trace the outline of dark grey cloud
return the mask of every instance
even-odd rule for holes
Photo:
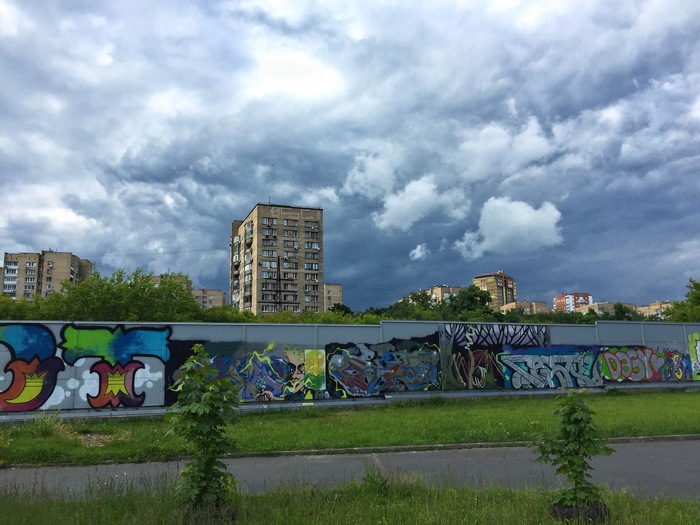
[[[520,298],[548,301],[562,291],[588,291],[597,298],[641,303],[682,297],[689,277],[699,278],[700,245],[697,241],[700,149],[700,7],[686,1],[543,5],[539,2],[364,4],[181,2],[52,3],[0,0],[0,250],[66,249],[94,259],[105,273],[119,267],[189,273],[197,285],[226,288],[230,221],[244,217],[258,201],[317,206],[325,208],[326,280],[343,283],[346,303],[356,309],[389,304],[411,291],[436,284],[467,285],[475,274],[502,269],[517,279]]]

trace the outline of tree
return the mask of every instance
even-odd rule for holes
[[[182,376],[170,387],[178,393],[178,400],[168,408],[166,417],[171,426],[168,433],[177,435],[186,440],[191,447],[192,453],[191,459],[187,461],[176,486],[177,493],[193,506],[212,505],[219,506],[228,502],[236,482],[221,459],[231,448],[226,436],[227,426],[235,422],[235,407],[239,401],[238,392],[230,377],[221,377],[200,343],[193,346],[193,353],[181,368]]]
[[[613,450],[607,446],[592,418],[594,411],[587,406],[582,397],[587,391],[571,389],[566,396],[561,396],[559,409],[554,412],[560,419],[556,434],[540,436],[539,441],[531,445],[538,454],[537,462],[550,464],[556,468],[556,473],[565,475],[571,486],[559,491],[552,509],[555,516],[561,518],[584,518],[599,521],[605,520],[608,514],[607,507],[602,503],[600,491],[590,480],[590,459],[595,456],[612,454]]]
[[[495,312],[490,309],[491,296],[487,291],[483,290],[472,284],[468,287],[460,290],[441,305],[442,319],[447,320],[470,321],[498,321],[499,319]]]
[[[700,282],[690,278],[687,288],[686,300],[674,302],[672,306],[663,312],[667,320],[675,322],[700,322]]]
[[[353,311],[347,306],[341,303],[335,303],[329,310],[330,311],[353,316]]]

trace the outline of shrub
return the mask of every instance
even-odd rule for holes
[[[550,464],[556,468],[556,473],[565,475],[571,486],[559,491],[553,504],[565,507],[583,508],[601,503],[600,490],[590,480],[591,467],[589,460],[594,456],[611,454],[613,450],[606,445],[592,419],[594,412],[585,404],[583,397],[585,390],[578,391],[573,389],[561,398],[560,408],[554,413],[561,419],[555,435],[541,436],[539,441],[531,445],[539,455],[536,461]]]
[[[228,472],[225,464],[219,459],[231,449],[225,435],[226,426],[233,423],[235,415],[234,409],[238,402],[238,393],[230,378],[220,378],[217,370],[211,362],[202,345],[193,346],[193,353],[181,368],[182,376],[173,384],[172,389],[179,393],[178,400],[168,409],[166,417],[171,426],[168,434],[173,433],[183,438],[191,445],[192,455],[186,464],[176,485],[176,489],[181,497],[192,506],[224,504],[232,494],[236,479]]]

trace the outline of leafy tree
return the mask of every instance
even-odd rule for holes
[[[230,377],[220,378],[218,372],[201,344],[193,346],[193,353],[181,368],[182,376],[170,387],[178,393],[178,400],[168,408],[166,417],[171,426],[168,433],[180,436],[191,445],[192,455],[181,474],[176,487],[179,494],[185,501],[193,506],[212,505],[220,505],[228,502],[235,486],[235,479],[228,471],[226,466],[221,459],[231,448],[226,436],[226,428],[235,421],[235,407],[239,401],[238,393]]]
[[[687,287],[686,300],[674,302],[671,307],[665,310],[664,314],[667,320],[675,322],[680,322],[693,323],[700,322],[700,282],[691,278]]]
[[[607,447],[592,418],[595,412],[587,406],[582,397],[587,391],[571,389],[566,396],[561,397],[560,406],[555,413],[560,419],[559,425],[555,434],[541,436],[539,441],[531,445],[539,455],[535,461],[550,464],[556,468],[556,473],[565,475],[571,486],[560,490],[554,504],[564,507],[578,509],[601,505],[601,492],[590,480],[590,459],[595,456],[612,454],[613,450]],[[607,514],[606,508],[603,514]]]
[[[486,291],[482,290],[475,285],[471,285],[450,296],[449,300],[441,304],[442,319],[447,320],[470,321],[499,321],[499,316],[489,306],[491,302],[491,295]]]
[[[347,306],[343,304],[339,303],[335,303],[329,310],[329,311],[334,312],[336,312],[347,315],[353,315],[353,311]]]

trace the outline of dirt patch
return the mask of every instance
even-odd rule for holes
[[[112,436],[104,434],[99,434],[87,433],[80,436],[83,445],[87,448],[101,447],[107,443],[112,439]]]

